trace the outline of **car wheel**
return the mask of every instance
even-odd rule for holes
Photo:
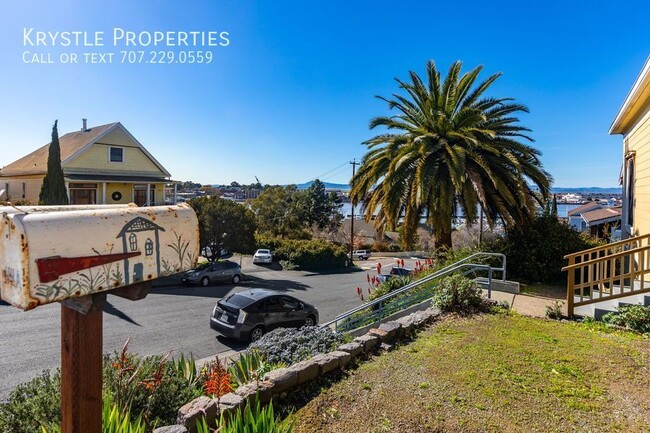
[[[234,284],[238,284],[240,282],[241,278],[239,275],[234,275],[232,279],[232,281]]]
[[[264,334],[264,330],[262,327],[258,326],[253,329],[250,334],[250,341],[253,342],[259,340]]]
[[[315,326],[315,318],[312,316],[308,316],[305,320],[304,326]]]
[[[200,281],[202,286],[205,287],[207,287],[209,285],[210,281],[208,277],[203,277]]]

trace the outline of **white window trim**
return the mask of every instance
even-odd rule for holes
[[[623,207],[621,223],[621,227],[628,236],[634,236],[634,226],[636,222],[635,213],[635,205],[634,201],[636,197],[635,185],[636,179],[636,152],[629,152],[624,159],[623,188]],[[630,161],[633,165],[634,169],[633,173],[630,174]],[[631,204],[630,202],[629,191],[631,190],[633,195]],[[630,216],[632,217],[632,224],[629,224]]]
[[[125,147],[119,146],[108,146],[108,160],[109,164],[124,164],[126,158],[125,157]],[[112,161],[111,158],[111,149],[114,149],[112,148],[121,149],[122,151],[122,161]]]

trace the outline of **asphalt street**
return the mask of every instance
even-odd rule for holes
[[[260,287],[288,293],[314,305],[319,309],[321,323],[331,319],[337,315],[360,304],[355,291],[356,286],[366,287],[366,272],[372,273],[377,261],[381,260],[385,268],[395,259],[373,259],[358,263],[360,270],[329,273],[319,273],[279,270],[276,264],[270,267],[249,264],[250,258],[244,258],[243,267],[244,279],[239,285],[223,284],[204,287],[192,286],[188,287],[178,284],[154,287],[146,298],[135,302],[109,295],[105,306],[103,344],[104,352],[109,353],[120,350],[127,338],[131,337],[130,350],[143,356],[161,354],[171,350],[174,356],[191,354],[197,359],[208,357],[232,349],[238,350],[245,348],[244,344],[223,338],[209,327],[209,317],[216,302],[228,293],[254,287]],[[47,369],[57,369],[60,364],[60,305],[54,303],[25,312],[4,304],[0,306],[0,399],[6,398],[10,390],[18,384],[29,380]]]

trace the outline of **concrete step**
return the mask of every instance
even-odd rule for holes
[[[492,291],[496,291],[516,294],[520,292],[520,286],[519,282],[513,281],[503,281],[499,279],[492,278]],[[486,290],[488,286],[488,278],[484,277],[478,277],[474,279],[478,286]]]
[[[599,319],[608,312],[616,312],[619,304],[640,304],[646,306],[650,306],[650,295],[644,293],[640,294],[634,292],[630,292],[630,287],[624,287],[622,293],[629,293],[629,295],[622,298],[611,299],[605,298],[602,301],[591,304],[575,307],[573,315],[585,317],[592,317]],[[612,288],[612,293],[617,294],[621,294],[621,288],[617,286]],[[600,293],[595,290],[593,298],[596,299],[600,298]],[[575,302],[579,302],[580,298],[576,296],[574,298]]]
[[[608,313],[618,313],[618,308],[624,306],[637,305],[650,306],[650,296],[643,294],[635,294],[627,297],[614,299],[615,300],[606,300],[593,304],[577,307],[573,310],[575,315],[583,317],[592,317],[600,321],[604,315]]]

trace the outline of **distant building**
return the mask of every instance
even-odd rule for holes
[[[587,223],[582,216],[584,213],[605,207],[597,202],[589,202],[571,210],[567,213],[570,226],[576,230],[581,232],[586,231],[588,227]]]

